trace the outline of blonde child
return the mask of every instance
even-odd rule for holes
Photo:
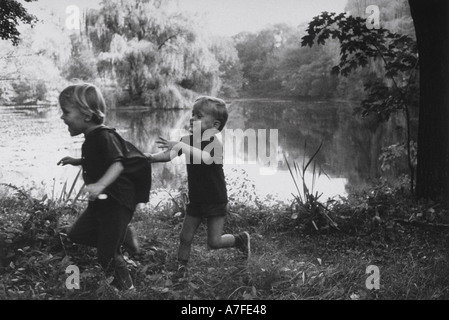
[[[121,246],[126,245],[138,251],[137,239],[129,225],[137,204],[141,201],[138,196],[136,185],[126,172],[126,160],[129,152],[123,140],[114,130],[103,125],[105,114],[105,101],[98,88],[90,84],[79,84],[69,86],[60,93],[59,102],[63,114],[61,118],[67,126],[71,137],[84,133],[85,140],[82,146],[82,158],[63,157],[57,165],[81,165],[83,169],[83,176],[89,201],[87,208],[69,229],[67,235],[70,240],[77,243],[96,247],[100,264],[106,272],[114,275],[113,285],[122,290],[135,289],[121,251]]]

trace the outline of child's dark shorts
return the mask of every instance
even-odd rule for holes
[[[186,214],[193,217],[199,217],[204,218],[216,216],[226,216],[228,212],[227,207],[227,202],[225,203],[191,203],[187,204],[186,210]]]

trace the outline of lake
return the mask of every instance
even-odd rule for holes
[[[222,137],[225,147],[224,167],[230,193],[235,197],[243,191],[283,201],[290,201],[293,193],[297,193],[287,165],[296,162],[300,167],[309,160],[322,143],[321,149],[315,158],[317,163],[306,173],[305,180],[310,188],[322,195],[322,199],[347,195],[352,190],[359,190],[381,175],[379,159],[382,148],[402,140],[404,136],[404,120],[399,116],[382,125],[355,117],[352,113],[356,103],[323,101],[317,102],[245,99],[231,101],[229,107],[229,119]],[[0,107],[0,182],[23,187],[36,196],[46,194],[54,198],[58,196],[65,182],[72,183],[80,168],[56,166],[61,157],[68,156],[80,157],[83,136],[70,137],[67,127],[60,118],[61,113],[58,107],[25,110],[11,107]],[[144,108],[108,110],[105,124],[116,128],[120,134],[145,152],[159,152],[155,142],[159,135],[176,139],[186,130],[191,110],[148,110]],[[180,158],[172,163],[153,164],[153,188],[177,189],[186,186],[185,166]],[[398,174],[398,172],[387,172],[389,176]],[[81,180],[76,188],[81,188]]]

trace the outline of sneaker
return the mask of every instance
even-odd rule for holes
[[[116,268],[113,281],[110,284],[115,287],[121,291],[127,291],[135,289],[133,283],[132,279],[128,270],[125,266],[121,268]]]
[[[119,280],[116,276],[110,284],[112,286],[118,291],[121,292],[135,292],[136,290],[136,289],[132,283],[130,287],[124,287],[120,280]]]
[[[251,252],[250,243],[250,237],[249,233],[245,231],[235,236],[238,238],[238,245],[236,245],[236,248],[241,252],[242,252],[246,259],[250,259]]]
[[[130,253],[128,254],[134,255],[138,255],[142,252],[141,251],[139,244],[137,235],[134,228],[131,226],[129,226],[128,230],[127,230],[123,244],[124,249]]]

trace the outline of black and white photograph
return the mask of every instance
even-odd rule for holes
[[[174,317],[271,317],[296,300],[449,300],[449,0],[0,0],[0,300],[157,300]]]

